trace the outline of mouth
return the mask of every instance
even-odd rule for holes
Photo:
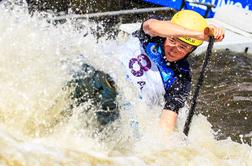
[[[165,59],[171,62],[175,61],[176,60],[176,56],[171,54],[172,53],[168,53],[164,56],[167,57]]]

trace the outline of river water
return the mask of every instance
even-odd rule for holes
[[[1,3],[0,28],[1,33],[0,42],[0,165],[18,166],[51,165],[162,165],[251,165],[252,159],[251,139],[251,55],[236,54],[225,51],[215,53],[209,67],[205,84],[199,103],[198,115],[194,117],[188,139],[182,134],[183,124],[189,107],[184,108],[179,116],[178,129],[175,133],[165,134],[158,127],[158,119],[161,108],[157,106],[151,108],[138,98],[133,87],[124,79],[125,72],[115,57],[123,52],[122,46],[126,41],[106,40],[101,38],[100,43],[96,42],[96,37],[90,34],[86,35],[87,29],[79,30],[76,26],[76,22],[68,21],[63,24],[53,25],[49,23],[47,19],[53,16],[34,13],[32,18],[28,13],[27,6],[23,6]],[[81,115],[81,108],[75,108],[72,117],[66,117],[61,113],[68,108],[70,103],[67,91],[63,88],[83,62],[91,64],[101,70],[110,74],[115,80],[119,93],[118,102],[122,104],[130,101],[131,105],[121,110],[121,120],[117,122],[108,128],[106,135],[92,132],[92,128],[84,125],[86,121],[93,120]],[[137,117],[139,122],[141,139],[137,141],[132,135],[132,129],[129,124],[130,118],[129,114],[133,114]],[[199,70],[201,56],[190,58],[195,75]],[[83,21],[80,23],[86,27],[94,25],[88,22]]]

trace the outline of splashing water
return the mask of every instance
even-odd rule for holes
[[[250,146],[233,142],[229,139],[220,141],[215,140],[210,124],[204,116],[198,115],[193,120],[189,137],[185,138],[182,133],[187,108],[179,115],[178,132],[168,135],[163,134],[158,127],[158,117],[162,108],[158,106],[151,108],[136,97],[135,89],[125,79],[125,72],[115,57],[121,52],[122,45],[116,41],[108,41],[97,44],[95,38],[84,30],[80,32],[76,28],[76,23],[70,21],[56,26],[51,24],[40,14],[29,15],[26,7],[13,4],[1,3],[0,28],[1,33],[0,42],[0,165],[105,165],[226,165],[250,165],[252,161],[252,150]],[[111,128],[116,127],[115,132],[104,141],[89,135],[89,130],[82,126],[82,120],[78,115],[81,110],[76,108],[74,115],[67,119],[60,113],[69,106],[68,93],[63,90],[67,82],[72,79],[72,74],[78,70],[84,61],[109,74],[114,78],[119,90],[119,104],[130,100],[132,107],[122,110],[120,122],[116,122]],[[131,132],[128,121],[127,114],[129,110],[137,115],[140,126],[141,140],[136,142],[130,138]],[[88,21],[80,22],[87,27],[91,26]]]

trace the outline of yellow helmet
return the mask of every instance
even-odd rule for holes
[[[200,31],[205,31],[203,30],[207,27],[207,23],[205,19],[199,14],[198,13],[191,10],[182,10],[178,12],[172,17],[171,22],[175,24],[179,25],[188,29]],[[194,46],[198,46],[202,44],[203,42],[203,41],[196,39],[188,37],[179,37],[179,39],[189,44]]]

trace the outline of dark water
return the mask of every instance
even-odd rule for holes
[[[56,13],[60,15],[75,14],[84,14],[100,12],[115,11],[130,9],[135,9],[153,7],[157,7],[159,6],[144,2],[141,0],[82,0],[56,0],[52,1],[48,0],[27,0],[31,14],[36,11],[44,11]],[[159,15],[165,18],[170,18],[175,12],[173,9],[168,11],[160,11],[152,12],[137,14],[131,14],[115,16],[104,16],[97,18],[90,18],[91,21],[97,23],[97,27],[94,29],[92,29],[94,36],[95,34],[98,38],[105,35],[108,39],[115,38],[118,32],[118,25],[125,23],[129,23],[143,21],[151,14]],[[59,23],[64,23],[64,20],[60,20]]]
[[[210,61],[203,86],[198,101],[197,112],[206,115],[213,126],[213,128],[216,132],[216,138],[221,139],[229,137],[233,140],[246,143],[251,144],[252,133],[252,55],[227,51],[219,51],[214,53]],[[155,7],[153,5],[134,0],[119,0],[115,1],[109,0],[98,0],[94,1],[84,0],[58,0],[52,1],[46,0],[42,1],[32,0],[28,0],[31,12],[39,10],[51,11],[65,14],[70,13],[74,13],[78,14],[100,12],[128,9],[150,7]],[[116,25],[123,23],[128,23],[145,20],[149,14],[161,15],[169,18],[175,11],[168,11],[166,12],[161,12],[141,14],[132,14],[117,16],[96,18],[92,20],[100,24],[94,31],[98,37],[106,35],[109,38],[113,38],[117,32]],[[193,83],[198,78],[200,67],[205,56],[197,56],[195,57],[190,57],[193,71]]]
[[[38,10],[43,11],[48,10],[46,11],[61,12],[70,13],[71,11],[74,13],[78,14],[93,13],[98,12],[115,11],[128,9],[139,8],[149,7],[153,7],[158,6],[148,3],[144,2],[141,0],[52,0],[26,0],[30,6],[31,10]]]
[[[250,133],[252,129],[252,122],[251,124],[252,116],[252,55],[227,51],[218,51],[213,54],[208,67],[206,74],[205,82],[204,82],[198,102],[198,106],[197,108],[199,112],[207,116],[213,127],[215,131],[218,131],[217,138],[221,139],[225,138],[230,137],[234,140],[240,142],[242,136],[245,143],[251,143],[251,133],[249,137],[248,133]],[[203,61],[204,55],[190,58],[192,64],[193,74],[194,83],[199,74],[200,68]]]

